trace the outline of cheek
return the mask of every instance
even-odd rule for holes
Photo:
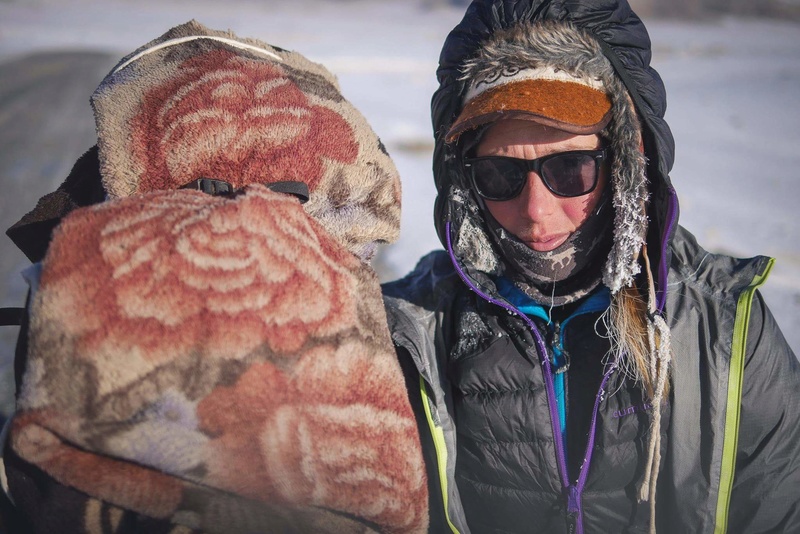
[[[571,199],[562,203],[562,210],[566,216],[573,224],[577,228],[586,220],[591,212],[592,204],[590,201],[582,199],[578,201]]]
[[[565,199],[561,200],[561,208],[563,212],[576,228],[583,224],[596,207],[602,195],[602,189],[599,187],[588,196]]]

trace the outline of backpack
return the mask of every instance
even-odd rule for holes
[[[369,263],[379,243],[395,240],[399,229],[400,182],[390,157],[362,116],[342,97],[333,74],[296,53],[190,22],[175,28],[122,59],[92,95],[99,143],[80,158],[60,189],[46,197],[7,233],[34,263],[25,273],[31,287],[26,308],[4,311],[5,318],[22,324],[17,351],[17,404],[3,456],[16,521],[32,532],[427,532],[427,484],[418,431],[389,334],[378,279]]]

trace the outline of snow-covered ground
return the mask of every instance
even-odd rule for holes
[[[646,21],[654,44],[654,65],[666,82],[669,99],[667,116],[676,138],[677,152],[672,178],[681,198],[682,221],[709,250],[743,256],[765,254],[777,257],[777,264],[764,293],[795,352],[800,351],[800,235],[797,212],[800,202],[800,24],[778,21],[723,19],[699,22]],[[433,187],[430,169],[431,136],[429,122],[429,102],[436,85],[435,72],[440,46],[448,31],[460,20],[463,8],[439,6],[423,0],[275,1],[238,0],[218,1],[203,0],[7,1],[0,1],[0,61],[28,52],[52,49],[86,49],[118,52],[120,57],[173,26],[194,18],[212,28],[224,29],[299,51],[337,73],[345,95],[363,112],[390,149],[404,180],[402,239],[387,249],[384,257],[393,276],[409,270],[422,254],[439,246],[432,224]],[[5,239],[0,250],[13,246]]]

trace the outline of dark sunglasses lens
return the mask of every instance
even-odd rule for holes
[[[471,163],[473,180],[478,193],[483,197],[492,200],[506,200],[516,197],[524,186],[528,174],[514,162],[503,158],[478,160]]]
[[[595,157],[585,154],[564,154],[545,160],[541,168],[542,178],[553,192],[559,195],[571,197],[586,194],[594,188],[597,178],[597,169]]]

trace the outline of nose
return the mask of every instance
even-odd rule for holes
[[[547,187],[540,176],[536,173],[532,171],[528,173],[527,182],[520,196],[525,206],[525,212],[531,221],[541,221],[552,214],[557,203],[558,199]]]

